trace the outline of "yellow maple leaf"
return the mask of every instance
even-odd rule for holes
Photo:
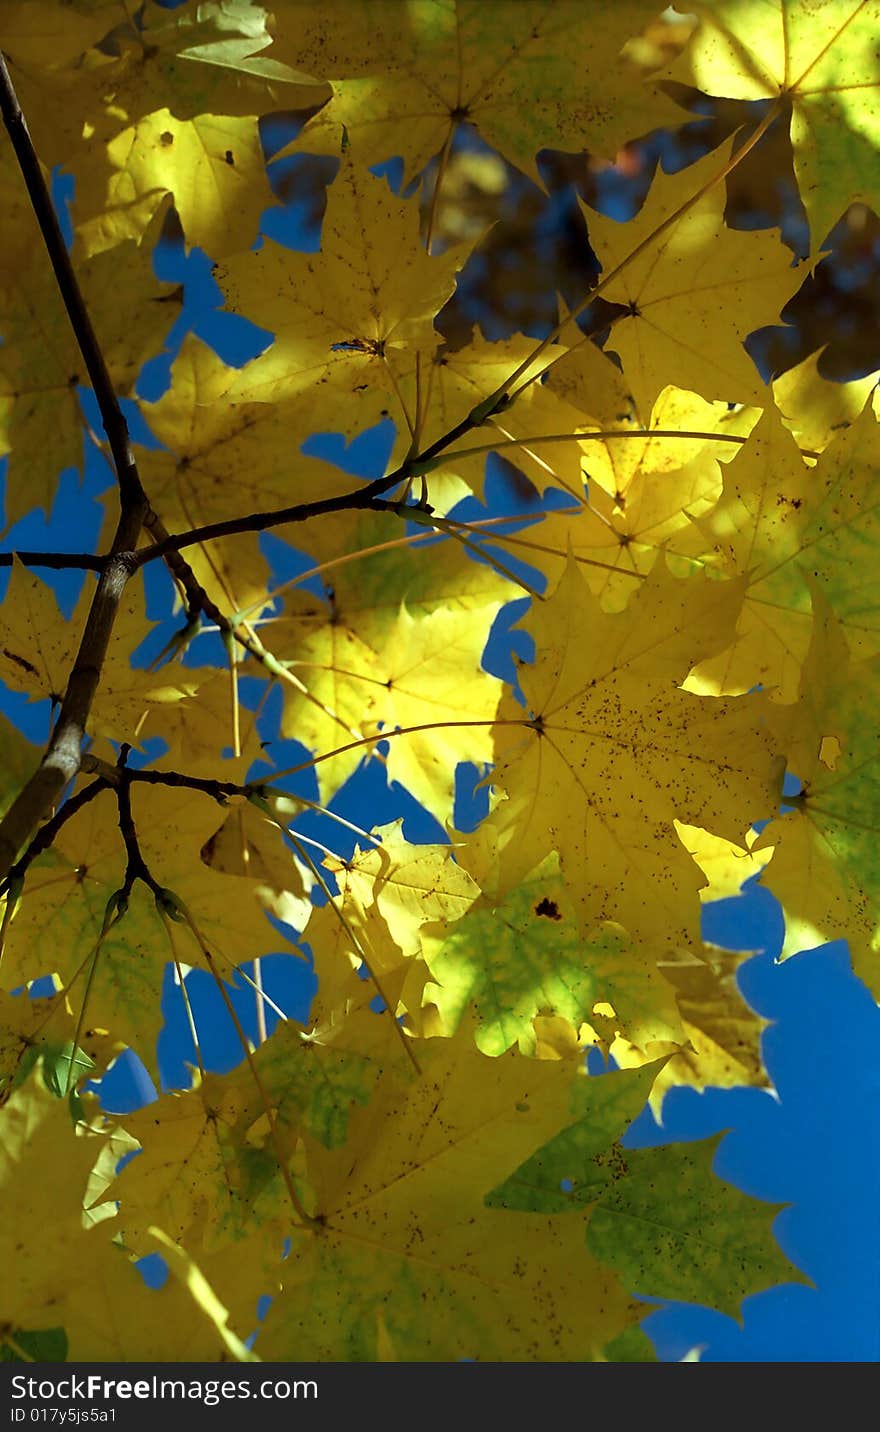
[[[26,262],[12,271],[5,263],[0,274],[0,424],[0,450],[11,451],[6,491],[6,521],[9,526],[37,505],[49,512],[55,496],[59,470],[69,467],[82,468],[84,425],[76,388],[90,385],[84,363],[42,244],[32,235]],[[99,255],[79,265],[78,279],[112,379],[120,395],[130,391],[145,360],[161,347],[180,310],[181,291],[153,278],[153,248],[167,205],[159,194],[153,210],[161,210],[154,231],[143,235],[143,245],[130,241],[106,257]]]
[[[260,1202],[273,1178],[281,1186],[277,1161],[271,1153],[247,1144],[245,1137],[253,1076],[245,1065],[232,1077],[196,1074],[193,1090],[164,1094],[159,1101],[126,1116],[126,1131],[142,1145],[138,1157],[127,1163],[111,1187],[112,1196],[119,1200],[119,1220],[128,1247],[141,1254],[151,1251],[149,1229],[156,1223],[176,1242],[187,1245],[191,1232],[208,1253],[224,1245],[230,1252],[252,1227],[261,1226],[263,1262],[267,1270],[280,1255],[285,1225],[282,1197],[273,1189],[267,1201],[273,1213],[267,1218]]]
[[[59,703],[66,688],[73,652],[71,634],[65,625],[54,591],[15,559],[0,620],[0,674],[8,687],[27,693],[32,700],[48,697]]]
[[[616,921],[636,936],[688,941],[696,935],[700,876],[675,834],[674,820],[706,827],[731,839],[741,838],[750,821],[774,808],[781,763],[762,723],[763,698],[755,695],[738,699],[700,698],[678,689],[696,659],[727,642],[742,600],[742,582],[719,583],[701,575],[678,580],[656,565],[622,613],[604,613],[571,561],[553,595],[536,608],[526,624],[537,642],[537,664],[519,669],[529,715],[510,697],[502,701],[496,731],[496,766],[492,781],[509,795],[483,823],[482,841],[494,841],[503,865],[504,888],[510,889],[552,849],[556,849],[585,930],[602,920]]]
[[[756,835],[753,831],[747,834],[745,846],[741,846],[698,827],[676,821],[676,829],[685,848],[699,866],[708,882],[701,892],[701,900],[707,902],[729,898],[738,894],[746,881],[760,874],[770,858],[769,852],[757,850],[755,846]]]
[[[672,111],[664,97],[619,52],[657,13],[652,0],[629,0],[588,15],[576,0],[495,0],[489,8],[479,0],[418,0],[402,8],[379,0],[328,0],[318,17],[307,0],[285,0],[274,8],[280,49],[295,63],[333,80],[333,99],[305,130],[301,146],[313,152],[338,152],[340,127],[344,125],[355,151],[369,164],[401,153],[409,176],[421,170],[461,121],[476,125],[483,138],[540,183],[535,154],[544,146],[613,156],[627,139],[670,121]]]
[[[79,191],[83,216],[77,230],[79,243],[88,254],[99,254],[127,239],[138,239],[167,195],[172,195],[188,246],[196,245],[218,255],[247,248],[256,237],[260,215],[273,201],[266,174],[256,117],[203,114],[183,121],[163,107],[115,135],[106,146],[106,173],[85,169]]]
[[[815,583],[813,587],[813,635],[803,669],[798,702],[774,709],[774,723],[787,753],[789,769],[801,780],[801,793],[786,800],[793,809],[772,821],[759,837],[755,851],[773,851],[761,880],[778,898],[786,915],[782,958],[837,938],[848,939],[855,971],[875,994],[880,990],[877,963],[880,934],[877,916],[878,903],[877,838],[880,819],[873,768],[877,757],[876,723],[873,716],[880,691],[880,657],[854,661],[841,623]]]
[[[247,1357],[204,1288],[191,1278],[188,1287],[175,1281],[158,1292],[148,1289],[128,1254],[113,1241],[120,1232],[114,1213],[94,1224],[82,1203],[90,1197],[90,1168],[112,1142],[114,1129],[99,1120],[73,1122],[67,1101],[52,1097],[38,1077],[31,1077],[0,1111],[0,1249],[8,1275],[0,1299],[3,1341],[17,1358],[25,1341],[20,1334],[60,1327],[66,1333],[67,1357],[72,1360],[216,1360],[225,1352]]]
[[[421,379],[428,398],[424,405],[421,445],[423,449],[457,426],[491,392],[502,386],[511,373],[525,362],[524,379],[529,381],[511,408],[492,418],[490,425],[477,430],[478,443],[468,436],[443,454],[427,479],[429,497],[438,511],[446,508],[445,494],[439,483],[456,474],[475,492],[482,493],[488,441],[498,442],[498,450],[525,473],[540,492],[553,485],[570,490],[581,489],[581,452],[575,440],[563,443],[541,441],[549,436],[570,433],[600,423],[609,411],[626,405],[622,395],[623,381],[618,369],[592,345],[585,345],[595,357],[593,363],[581,358],[581,367],[572,373],[565,365],[579,355],[577,349],[561,358],[556,346],[532,362],[527,362],[536,345],[522,334],[494,342],[478,336],[457,350],[438,349]],[[581,384],[585,369],[593,381],[589,396]],[[405,390],[415,404],[415,382],[413,377]],[[563,379],[552,383],[558,367],[563,370]],[[548,368],[548,382],[537,381]],[[478,449],[473,457],[467,455],[472,446]]]
[[[603,298],[627,306],[630,312],[616,320],[609,344],[618,354],[639,415],[646,419],[658,394],[670,383],[716,400],[764,404],[768,391],[742,343],[749,332],[778,320],[780,310],[801,285],[804,273],[793,267],[790,252],[773,233],[731,231],[724,224],[725,191],[722,176],[731,151],[728,145],[672,176],[658,173],[640,213],[626,224],[586,211],[591,243],[610,281],[603,288]],[[655,240],[649,241],[662,224],[666,228]]]
[[[658,1041],[680,1041],[684,1036],[673,997],[658,967],[658,951],[647,941],[632,941],[619,926],[606,925],[583,936],[569,894],[559,873],[557,856],[550,856],[501,902],[481,897],[458,922],[428,926],[421,946],[433,979],[424,996],[435,1004],[447,1030],[455,1029],[465,1009],[473,1003],[479,1021],[476,1033],[477,1046],[486,1054],[499,1054],[516,1043],[523,1053],[534,1054],[540,1042],[550,1043],[550,1032],[537,1021],[553,1011],[564,1019],[568,1029],[556,1030],[556,1039],[570,1035],[589,1023],[597,1006],[613,1006],[619,1027],[641,1048]]]
[[[374,829],[375,844],[362,850],[358,846],[350,860],[327,859],[324,866],[334,874],[347,913],[363,914],[374,904],[387,923],[390,934],[402,951],[412,955],[420,948],[419,933],[422,926],[433,921],[454,921],[462,917],[478,897],[479,889],[468,873],[455,862],[451,847],[431,844],[412,844],[401,834],[402,819]]]
[[[877,208],[878,191],[869,178],[875,171],[878,136],[876,91],[880,83],[875,41],[880,15],[876,0],[837,0],[833,3],[804,6],[793,0],[699,0],[692,8],[701,21],[688,47],[669,73],[712,94],[747,100],[767,99],[790,106],[792,143],[799,191],[808,216],[815,249],[850,202],[859,198]]]
[[[198,856],[217,828],[217,803],[201,792],[143,783],[132,791],[132,813],[141,853],[152,878],[186,905],[212,958],[185,923],[163,913],[153,891],[136,880],[124,911],[105,928],[115,895],[124,887],[129,857],[119,831],[115,797],[110,791],[101,792],[65,824],[51,850],[39,856],[29,865],[23,891],[6,935],[2,973],[8,989],[47,973],[57,973],[78,1009],[84,998],[83,987],[88,982],[88,1023],[107,1029],[138,1052],[149,1069],[155,1073],[155,1045],[162,1020],[159,1002],[165,965],[173,960],[210,969],[212,961],[220,976],[229,976],[233,966],[285,946],[261,914],[260,881],[244,876],[230,877],[210,868]],[[291,885],[301,889],[300,879],[291,861]]]
[[[374,747],[356,742],[393,726],[439,723],[436,729],[392,738],[392,746],[407,743],[408,751],[389,754],[390,770],[418,771],[420,796],[432,811],[449,813],[457,761],[466,759],[466,737],[490,759],[480,727],[442,726],[443,721],[491,720],[499,687],[479,665],[492,621],[513,585],[486,565],[474,563],[457,542],[437,541],[427,562],[420,545],[406,539],[398,517],[385,513],[343,513],[304,524],[303,538],[326,569],[327,602],[297,590],[287,595],[283,614],[261,629],[266,643],[301,685],[286,683],[281,732],[300,741],[319,757],[316,767],[320,793],[325,803]],[[449,688],[453,649],[466,664],[460,689]],[[465,707],[471,699],[477,704],[472,715]]]
[[[625,608],[639,580],[651,569],[660,548],[666,553],[671,569],[681,576],[693,569],[691,521],[710,510],[721,493],[720,461],[729,461],[738,450],[737,441],[754,420],[752,409],[731,413],[725,403],[710,403],[694,394],[669,386],[657,399],[647,428],[642,429],[632,420],[619,422],[601,440],[579,442],[580,458],[588,489],[587,506],[549,510],[537,526],[515,537],[504,537],[505,545],[556,583],[570,552],[606,611]]]
[[[78,1047],[74,1049],[77,1021],[70,1002],[62,993],[46,998],[34,999],[26,992],[11,995],[0,989],[0,1103],[4,1102],[38,1056],[42,1056],[44,1082],[48,1082],[58,1093],[75,1086],[85,1077],[98,1078],[121,1051],[122,1045],[105,1031],[86,1023],[80,1031]]]
[[[871,394],[876,411],[879,373],[875,372],[846,382],[833,381],[822,376],[820,366],[825,349],[821,348],[773,380],[774,400],[785,423],[802,447],[811,450],[826,448],[836,432],[856,421]]]
[[[138,454],[139,472],[146,491],[169,530],[186,530],[236,517],[244,511],[266,511],[351,491],[355,480],[330,465],[294,452],[290,435],[297,414],[286,404],[231,403],[226,392],[236,374],[209,348],[192,335],[187,335],[172,366],[170,388],[155,403],[141,402],[141,411],[162,449],[145,449]],[[218,603],[234,612],[247,608],[259,615],[261,597],[267,600],[269,566],[260,552],[258,534],[241,534],[188,548],[185,555],[198,578]]]
[[[420,1077],[407,1079],[395,1068],[383,1072],[369,1106],[352,1111],[348,1143],[336,1151],[309,1144],[309,1174],[320,1224],[318,1232],[296,1231],[282,1274],[284,1287],[269,1312],[256,1346],[263,1358],[305,1357],[320,1360],[376,1360],[381,1333],[380,1313],[399,1357],[408,1360],[446,1360],[467,1357],[507,1360],[582,1360],[597,1356],[603,1346],[639,1315],[615,1277],[600,1267],[586,1251],[583,1220],[568,1216],[538,1224],[533,1215],[484,1208],[483,1195],[573,1117],[573,1082],[579,1078],[579,1061],[534,1061],[512,1053],[490,1060],[473,1049],[473,1032],[466,1022],[454,1038],[419,1041]]]
[[[337,1044],[342,1036],[342,1047],[348,1047],[352,1018],[363,1012],[381,990],[384,1002],[396,1017],[401,1002],[409,1009],[418,1004],[404,995],[404,988],[414,961],[407,957],[391,936],[387,923],[374,904],[359,910],[352,902],[344,909],[344,900],[337,897],[315,911],[310,922],[307,939],[312,952],[318,988],[311,1011],[312,1035],[322,1042]],[[363,1028],[359,1025],[356,1037],[359,1052],[363,1052]],[[383,1042],[385,1035],[376,1030],[379,1040]]]
[[[325,86],[266,52],[271,43],[265,8],[248,0],[220,0],[172,9],[149,0],[132,11],[108,3],[78,14],[60,0],[13,0],[10,35],[4,44],[38,150],[45,162],[68,164],[77,174],[75,205],[79,243],[88,256],[129,239],[139,239],[165,195],[172,192],[188,243],[201,243],[213,255],[252,243],[260,213],[271,201],[259,139],[257,116],[272,108],[318,105],[328,94]],[[173,94],[173,114],[166,106]]]
[[[418,200],[400,200],[382,180],[347,157],[329,190],[319,255],[294,253],[266,238],[258,252],[242,254],[216,267],[215,274],[230,308],[273,332],[276,339],[267,352],[246,366],[230,385],[230,395],[239,400],[268,402],[295,398],[307,406],[310,428],[354,434],[392,412],[400,418],[398,394],[401,381],[413,370],[417,353],[431,354],[439,342],[432,319],[454,291],[456,274],[468,255],[464,245],[432,259],[420,244]],[[381,232],[381,245],[373,240]]]
[[[218,828],[203,846],[200,853],[202,861],[214,870],[229,874],[248,877],[256,882],[261,901],[272,914],[299,931],[304,930],[313,907],[308,897],[313,881],[307,869],[282,840],[283,821],[264,814],[250,801],[235,795],[226,803],[231,807]]]
[[[160,735],[187,758],[202,759],[206,750],[218,750],[228,743],[230,729],[229,678],[212,668],[185,667],[175,660],[154,671],[132,665],[130,659],[150,633],[141,585],[131,581],[121,599],[119,614],[109,643],[105,675],[91,708],[90,729],[98,736],[135,743],[144,735]],[[11,688],[26,692],[33,699],[50,698],[56,705],[62,698],[95,590],[88,582],[69,622],[65,623],[52,589],[16,561],[0,621],[0,674]]]
[[[880,478],[880,429],[869,400],[857,420],[839,433],[813,468],[808,467],[774,409],[768,408],[737,457],[725,470],[723,495],[715,508],[698,520],[693,530],[693,552],[705,555],[707,537],[714,542],[716,559],[729,571],[748,572],[748,588],[733,647],[698,667],[694,675],[695,688],[743,692],[762,682],[777,700],[793,701],[810,637],[810,592],[806,579],[815,577],[845,627],[855,655],[867,656],[878,649],[880,589],[870,567],[853,584],[851,567],[877,529],[876,495]]]
[[[155,1229],[151,1253],[158,1245],[172,1272],[162,1289],[147,1288],[137,1267],[118,1246],[92,1238],[93,1246],[87,1275],[72,1290],[64,1306],[69,1362],[170,1362],[175,1363],[257,1361],[228,1325],[228,1312],[192,1259]],[[250,1271],[261,1266],[256,1258],[240,1275],[241,1281],[250,1284]]]
[[[63,1322],[63,1300],[70,1290],[88,1278],[90,1238],[83,1225],[83,1192],[102,1140],[83,1131],[77,1138],[67,1101],[52,1097],[40,1080],[33,1078],[13,1093],[0,1112],[0,1250],[5,1270],[0,1318],[4,1329],[57,1326]],[[63,1156],[64,1179],[56,1177]]]
[[[685,1047],[665,1064],[652,1088],[651,1103],[659,1112],[666,1089],[677,1085],[689,1085],[700,1090],[706,1087],[769,1087],[771,1083],[761,1057],[761,1033],[769,1022],[751,1010],[737,987],[736,974],[738,968],[751,955],[704,945],[698,953],[680,951],[676,958],[661,963],[660,970],[673,986],[687,1037]]]
[[[402,734],[390,740],[386,762],[389,781],[397,780],[441,822],[452,819],[457,765],[464,760],[487,765],[492,755],[491,729],[501,692],[501,682],[481,667],[481,655],[499,603],[466,614],[441,608],[421,618],[415,618],[402,606],[391,634],[384,664],[388,674],[369,727],[378,731],[400,730]]]

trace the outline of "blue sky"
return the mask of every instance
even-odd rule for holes
[[[699,1344],[705,1361],[876,1360],[880,1354],[880,1253],[877,1212],[880,1201],[880,1074],[875,1051],[880,1045],[880,1011],[850,972],[845,944],[830,945],[778,965],[782,928],[780,911],[770,894],[754,884],[740,897],[706,907],[704,934],[717,944],[757,952],[740,970],[740,987],[753,1008],[772,1022],[764,1036],[764,1059],[777,1092],[674,1090],[666,1100],[662,1130],[646,1109],[626,1136],[631,1145],[697,1138],[728,1130],[716,1157],[716,1172],[756,1197],[790,1205],[777,1218],[774,1229],[783,1249],[817,1286],[788,1285],[745,1300],[742,1322],[684,1304],[663,1305],[645,1323],[661,1358],[676,1359]],[[185,283],[186,305],[173,337],[175,345],[190,328],[232,362],[241,362],[260,346],[246,324],[215,311],[220,300],[205,256],[166,247],[158,259],[159,276]],[[93,543],[101,516],[95,495],[108,484],[108,470],[92,456],[82,488],[66,473],[50,522],[33,514],[7,536],[6,545],[80,549]],[[400,790],[388,791],[375,761],[356,775],[338,799],[353,820],[370,825],[404,814],[406,834],[413,840],[444,839],[442,830]],[[240,1049],[209,978],[195,972],[191,991],[208,1067],[227,1068],[240,1060]],[[304,1020],[314,988],[310,964],[279,956],[263,961],[266,990],[287,1012]],[[160,1066],[166,1084],[186,1084],[191,1047],[182,1005],[169,979],[164,996],[167,1024],[160,1041]],[[317,437],[307,450],[339,462],[365,477],[383,470],[391,436],[387,425],[346,448],[339,438]],[[106,1106],[123,1111],[153,1095],[135,1061],[125,1057],[103,1083]],[[45,739],[49,718],[47,702],[34,706],[0,690],[0,706],[35,739]],[[315,247],[317,234],[305,231],[295,205],[286,211],[272,210],[266,229],[297,247]],[[510,614],[497,627],[485,663],[512,680]],[[275,536],[265,536],[264,549],[280,579],[296,569],[299,559]],[[138,390],[151,399],[167,384],[170,353],[148,365]],[[46,574],[69,612],[82,580],[73,573]],[[159,616],[165,581],[156,564],[150,571],[151,616]],[[253,995],[242,985],[237,1002],[245,1026],[254,1029]],[[496,476],[487,489],[497,510],[509,499],[504,483]],[[265,733],[274,734],[279,705],[273,697],[264,712]],[[460,817],[465,820],[469,804],[467,772],[462,772]],[[193,660],[207,660],[207,650],[195,643]],[[172,621],[156,637],[157,650],[174,626]],[[312,834],[322,836],[321,818],[316,816]],[[332,842],[339,848],[340,829],[334,826]],[[313,795],[306,774],[302,793]]]

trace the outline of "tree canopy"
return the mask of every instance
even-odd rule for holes
[[[738,1316],[744,1296],[802,1276],[772,1238],[777,1207],[746,1196],[712,1172],[716,1140],[633,1150],[620,1143],[633,1118],[676,1086],[766,1087],[761,1028],[735,983],[741,955],[702,940],[701,906],[759,878],[785,911],[785,958],[846,937],[857,976],[880,994],[877,743],[880,619],[876,374],[856,356],[844,378],[815,346],[781,364],[786,316],[809,310],[833,234],[877,224],[879,0],[697,0],[679,13],[648,0],[189,0],[6,0],[0,34],[5,141],[0,149],[0,454],[5,454],[5,596],[0,607],[0,677],[11,694],[0,722],[0,1243],[12,1275],[0,1297],[4,1358],[29,1360],[648,1361],[644,1297],[685,1299]],[[168,251],[208,256],[218,313],[211,344],[191,328],[183,289],[160,275]],[[159,1091],[142,1109],[113,1115],[91,1085],[135,1055]],[[231,1071],[211,1067],[196,989],[199,971],[211,980],[240,1050]],[[71,473],[100,473],[100,519],[83,493],[70,534],[32,545]],[[169,987],[191,1030],[186,1084],[168,1087],[157,1049]],[[654,135],[672,146],[616,214],[598,193]],[[267,990],[267,959],[311,970],[315,997],[297,1020]],[[378,428],[387,438],[380,471],[356,477],[345,445]],[[355,792],[366,771],[383,786],[397,818],[373,821]],[[737,221],[745,173],[768,185],[763,222]],[[147,1288],[137,1263],[160,1251],[170,1272],[162,1288]],[[315,455],[313,435],[330,433],[340,461]],[[591,1049],[610,1057],[611,1073],[588,1072]]]

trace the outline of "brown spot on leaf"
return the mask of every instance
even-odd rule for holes
[[[6,648],[3,648],[3,656],[13,663],[29,673],[35,675],[39,675],[38,669],[31,662]]]
[[[535,907],[535,914],[558,922],[562,917],[556,902],[545,896],[538,903]]]

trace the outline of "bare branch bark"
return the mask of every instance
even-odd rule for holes
[[[3,57],[0,53],[0,110],[27,186],[71,325],[85,362],[98,401],[117,476],[120,495],[120,516],[109,555],[105,561],[53,732],[44,757],[0,823],[0,878],[6,874],[40,822],[51,813],[67,784],[79,770],[83,736],[125,585],[137,566],[134,555],[148,505],[131,448],[126,421],[119,404],[79,286],[42,171]]]

